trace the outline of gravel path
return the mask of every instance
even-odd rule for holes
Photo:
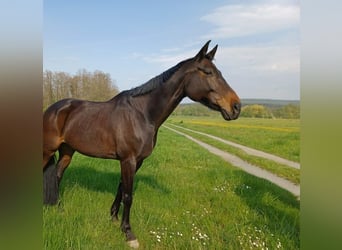
[[[166,128],[191,140],[203,147],[212,153],[219,156],[233,165],[240,168],[246,172],[253,175],[267,180],[292,193],[299,198],[300,195],[300,186],[297,185],[272,173],[261,168],[251,164],[232,154],[228,153],[210,145],[205,143],[190,136],[177,130],[165,125],[162,125]],[[171,125],[177,127],[179,126],[173,125]],[[189,131],[196,132],[191,130]],[[179,127],[183,129],[185,128]],[[202,133],[205,135],[208,135],[206,134]],[[215,137],[219,139],[221,138]],[[199,133],[203,134],[200,132]]]

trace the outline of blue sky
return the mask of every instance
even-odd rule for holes
[[[211,47],[219,44],[215,62],[227,81],[241,98],[300,99],[299,67],[300,68],[299,32],[300,10],[299,1],[264,1],[225,1],[221,0],[205,1],[182,1],[178,0],[168,1],[116,1],[62,0],[56,1],[44,0],[44,70],[63,71],[74,74],[80,69],[86,69],[90,71],[99,70],[109,73],[120,90],[128,89],[141,84],[183,60],[195,55],[207,40],[212,40]]]

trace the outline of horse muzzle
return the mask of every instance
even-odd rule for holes
[[[229,121],[230,120],[234,120],[238,118],[241,111],[241,103],[237,102],[233,104],[231,108],[231,111],[227,111],[227,110],[223,108],[220,110],[222,115],[224,119]]]

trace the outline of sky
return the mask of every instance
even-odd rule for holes
[[[241,98],[258,98],[296,100],[300,100],[300,1],[282,0],[229,1],[219,0],[208,1],[182,0],[172,0],[118,1],[62,0],[56,1],[44,0],[44,21],[43,34],[44,38],[43,66],[44,70],[61,71],[76,74],[78,70],[83,69],[90,71],[100,70],[110,74],[120,91],[140,85],[183,60],[194,56],[207,41],[211,40],[209,50],[218,43],[218,48],[214,62],[229,84]]]

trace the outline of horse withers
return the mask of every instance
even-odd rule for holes
[[[121,202],[123,202],[123,214],[121,224],[121,228],[129,245],[136,248],[139,244],[130,226],[130,210],[132,202],[133,183],[135,174],[141,166],[145,158],[150,155],[156,143],[158,129],[184,97],[188,97],[194,101],[199,102],[212,109],[220,112],[225,120],[233,120],[239,117],[241,106],[240,100],[235,92],[227,83],[220,72],[212,62],[217,49],[217,45],[208,53],[209,40],[194,57],[181,62],[140,86],[120,93],[106,102],[96,102],[73,99],[64,99],[52,104],[43,114],[43,150],[44,204],[56,204],[58,200],[58,188],[64,172],[70,163],[74,152],[76,151],[87,156],[110,159],[116,159],[120,161],[121,171],[121,177],[115,198],[110,210],[111,215],[113,219],[118,219],[118,214]],[[60,152],[56,164],[54,159],[56,151]]]

